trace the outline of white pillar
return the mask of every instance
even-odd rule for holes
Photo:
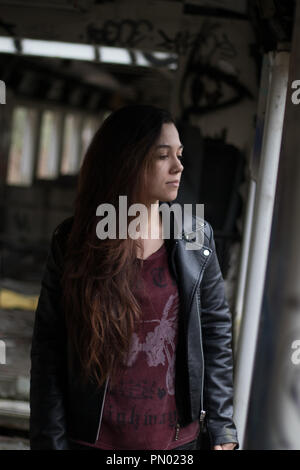
[[[243,239],[239,266],[239,270],[235,301],[234,324],[234,346],[236,355],[241,322],[244,304],[245,294],[245,288],[248,270],[249,254],[251,235],[254,227],[253,224],[254,208],[259,168],[261,160],[262,142],[264,128],[268,94],[270,87],[271,72],[270,67],[270,58],[268,54],[265,54],[263,60],[259,92],[256,121],[256,127],[255,138],[249,167],[249,178],[247,204],[245,216],[245,220],[243,230]]]
[[[244,309],[239,338],[235,375],[235,394],[234,407],[235,413],[234,417],[238,431],[241,450],[243,445],[255,353],[266,269],[272,219],[281,142],[284,117],[288,75],[289,53],[285,52],[270,53],[271,65],[271,80],[266,112],[261,159],[254,209],[253,226],[249,253],[248,272],[245,289]]]
[[[248,449],[289,450],[300,450],[300,409],[299,405],[300,389],[300,251],[299,247],[300,233],[300,221],[299,217],[300,199],[300,135],[299,131],[300,105],[292,102],[293,89],[292,82],[300,79],[300,1],[298,0],[295,17],[290,63],[289,91],[278,174],[278,179],[268,264],[265,283],[263,322],[258,348],[261,353],[255,364],[255,373],[251,395],[255,401],[255,410],[251,405],[251,412],[248,417],[245,443]]]

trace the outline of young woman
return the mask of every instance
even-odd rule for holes
[[[119,109],[107,118],[96,133],[86,153],[79,176],[74,215],[61,223],[53,234],[36,313],[31,353],[30,434],[31,449],[117,449],[148,449],[161,450],[196,449],[198,436],[205,422],[212,450],[224,450],[238,448],[237,432],[232,418],[233,412],[231,329],[231,317],[224,291],[224,282],[219,268],[211,225],[201,218],[193,217],[194,236],[201,230],[204,242],[200,249],[190,250],[187,245],[191,243],[191,235],[183,223],[182,238],[175,237],[171,222],[169,237],[165,237],[160,206],[164,201],[171,208],[176,197],[183,169],[182,145],[174,121],[167,111],[146,105],[132,105]],[[110,204],[116,215],[108,238],[99,237],[100,208],[101,204]],[[136,202],[148,209],[148,223],[139,223],[139,237],[128,236],[130,223],[138,216],[128,210]],[[119,196],[127,197],[128,221],[122,222]]]

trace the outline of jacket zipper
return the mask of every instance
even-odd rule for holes
[[[105,400],[107,389],[109,378],[109,376],[106,380],[105,389],[102,404],[100,417],[99,422],[97,434],[96,439],[96,443],[97,441],[99,436],[101,424],[102,422],[102,418],[104,407]]]
[[[204,422],[206,414],[206,412],[203,408],[203,399],[204,377],[204,358],[202,342],[202,334],[200,318],[199,305],[199,301],[198,294],[200,297],[200,293],[198,287],[197,289],[196,300],[198,316],[199,327],[200,335],[200,343],[201,347],[202,363],[203,367],[202,368],[202,375],[201,392],[200,415],[199,419],[200,423],[200,430],[202,431],[204,427]],[[172,255],[171,256],[172,260],[172,264],[174,272],[177,274],[175,267],[174,259],[175,251],[177,247],[178,241],[176,241],[172,251]],[[174,440],[176,441],[179,439],[180,425],[177,421],[176,425],[175,438]]]
[[[200,416],[199,421],[200,419],[200,427],[201,431],[203,430],[204,426],[204,421],[206,413],[206,412],[203,408],[203,398],[204,378],[204,358],[202,340],[202,332],[200,318],[199,303],[199,299],[200,295],[199,288],[197,288],[196,300],[198,316],[199,327],[200,335],[201,352],[202,358],[202,373],[201,394],[201,399],[200,408],[201,406]]]
[[[198,295],[200,295],[199,290],[200,289],[197,289],[196,300],[198,317],[200,336],[201,353],[202,357],[202,378],[201,389],[200,414],[199,420],[200,422],[200,430],[202,431],[204,427],[204,422],[206,414],[206,412],[203,408],[203,399],[204,377],[204,358],[202,342],[202,334],[200,318],[199,304],[199,300]],[[176,425],[175,438],[174,440],[177,441],[179,438],[180,425],[177,421]]]

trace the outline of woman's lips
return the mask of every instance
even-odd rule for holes
[[[168,182],[170,183],[165,183],[167,184],[174,187],[179,187],[179,182]]]

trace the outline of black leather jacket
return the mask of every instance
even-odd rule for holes
[[[179,332],[175,371],[175,393],[179,425],[184,426],[195,420],[201,421],[206,411],[206,424],[212,446],[219,444],[238,441],[236,428],[233,419],[233,391],[232,324],[230,311],[225,297],[224,284],[216,253],[212,228],[208,222],[193,217],[193,230],[204,230],[204,244],[200,250],[189,250],[185,247],[193,241],[184,226],[181,239],[166,239],[170,267],[178,283],[180,303]],[[73,221],[72,217],[62,222],[54,232],[43,278],[35,320],[31,352],[30,415],[30,439],[31,449],[47,449],[60,450],[69,449],[70,439],[77,439],[94,444],[99,433],[106,390],[107,381],[99,391],[92,382],[84,386],[78,381],[78,366],[75,362],[69,346],[68,338],[60,305],[60,278],[62,267],[64,245]]]

